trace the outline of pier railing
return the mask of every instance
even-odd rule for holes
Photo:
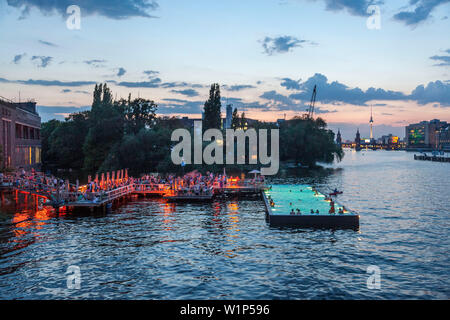
[[[121,197],[129,194],[133,192],[134,190],[134,184],[130,184],[110,191],[105,192],[102,197],[104,202],[108,202]]]
[[[103,190],[95,192],[72,192],[64,191],[59,193],[59,197],[60,199],[72,204],[78,202],[82,201],[86,202],[87,201],[91,202],[95,204],[101,204],[112,201],[118,198],[128,195],[134,191],[134,184],[129,184],[109,191]],[[78,198],[82,195],[82,199]]]

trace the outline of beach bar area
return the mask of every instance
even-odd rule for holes
[[[288,226],[310,228],[359,229],[359,215],[338,204],[335,200],[328,197],[307,185],[274,185],[263,192],[263,197],[266,209],[266,218],[271,226]],[[330,212],[332,200],[334,204],[334,212]]]

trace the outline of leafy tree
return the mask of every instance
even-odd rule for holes
[[[83,147],[83,151],[85,155],[84,162],[84,171],[93,173],[98,170],[108,155],[112,147],[116,143],[122,138],[124,125],[124,119],[122,110],[113,103],[112,95],[110,90],[105,83],[104,85],[95,86],[93,103],[90,116],[90,125]]]
[[[232,123],[231,125],[232,129],[236,130],[237,129],[240,127],[240,119],[239,117],[237,108],[235,108],[232,114]]]
[[[162,128],[166,128],[172,131],[176,129],[185,127],[185,126],[181,119],[171,116],[173,117],[165,116],[161,116],[156,118],[155,119],[155,123],[154,128],[157,130]]]
[[[154,125],[155,113],[157,106],[152,100],[148,100],[140,98],[132,100],[130,95],[126,104],[124,101],[120,101],[119,104],[123,109],[125,124],[125,133],[131,133],[136,134],[142,129],[147,127],[148,128]]]
[[[41,144],[42,152],[41,156],[44,169],[48,169],[49,166],[56,165],[59,158],[58,154],[55,148],[51,147],[54,141],[51,137],[52,133],[63,123],[61,121],[54,119],[47,122],[41,124]]]
[[[240,128],[244,129],[245,128],[247,127],[246,123],[247,123],[245,116],[245,113],[243,112],[241,113],[240,124]]]
[[[84,159],[83,146],[87,131],[89,127],[89,112],[72,113],[65,121],[60,123],[53,131],[50,136],[51,145],[49,149],[54,158],[54,164],[56,164],[58,168],[65,168],[80,169],[83,167]]]
[[[330,163],[335,159],[341,160],[344,154],[341,147],[334,142],[334,133],[330,130],[326,130],[326,123],[323,119],[319,118],[315,120],[296,117],[288,121],[280,129],[280,160],[285,161],[294,161],[303,165],[314,167],[317,161]]]
[[[136,134],[130,134],[124,135],[121,141],[114,146],[101,167],[100,171],[116,170],[122,168],[129,168],[131,174],[138,175],[147,172],[155,172],[160,164],[165,161],[170,161],[171,129],[162,128],[152,129],[143,128]],[[170,157],[167,159],[167,154]]]
[[[220,129],[221,125],[221,105],[220,88],[219,84],[216,83],[211,85],[211,87],[209,95],[209,99],[205,102],[204,106],[204,110],[203,129],[207,130],[211,128],[216,128]]]
[[[172,130],[186,126],[181,119],[166,117],[156,118],[156,105],[152,100],[138,99],[113,101],[111,92],[105,83],[94,86],[92,110],[72,114],[64,121],[52,120],[42,124],[41,134],[42,140],[42,159],[45,168],[70,168],[77,169],[84,168],[86,173],[91,174],[100,171],[108,171],[129,168],[131,174],[136,175],[146,172],[181,172],[181,167],[173,165],[170,156]],[[313,119],[297,117],[283,123],[280,128],[280,161],[292,161],[313,167],[319,162],[331,162],[335,159],[340,160],[343,156],[342,148],[334,143],[334,133],[328,129],[325,121],[321,118]],[[218,84],[212,84],[209,98],[205,104],[205,115],[204,122],[205,130],[209,128],[220,128],[220,90]],[[247,121],[244,111],[238,116],[238,109],[233,110],[232,129],[244,128]],[[205,166],[197,165],[187,165],[186,171],[195,169],[218,172],[224,169],[222,165]],[[253,126],[256,130],[278,128],[275,123],[256,122]],[[226,168],[235,172],[257,168],[257,165],[236,165]],[[246,141],[246,149],[250,147]]]

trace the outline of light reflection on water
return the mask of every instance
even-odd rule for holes
[[[144,299],[274,299],[378,298],[449,298],[449,223],[450,167],[448,163],[413,161],[413,154],[402,152],[364,151],[359,153],[347,152],[345,160],[329,170],[275,179],[276,183],[313,183],[323,190],[337,188],[345,192],[338,201],[361,214],[361,230],[311,230],[270,228],[265,221],[263,203],[258,200],[216,200],[208,204],[176,204],[157,199],[133,199],[105,214],[76,214],[37,208],[22,198],[17,206],[12,195],[2,194],[2,212],[0,216],[0,299],[65,299],[69,298],[90,299],[117,298]],[[65,273],[69,265],[79,265],[82,275],[81,290],[67,290]],[[367,277],[366,269],[370,264],[379,266],[382,273],[381,290],[369,290],[366,285]]]

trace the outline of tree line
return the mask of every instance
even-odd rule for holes
[[[185,126],[180,119],[173,117],[156,116],[157,106],[153,100],[138,98],[132,99],[130,94],[128,99],[114,100],[110,88],[105,84],[97,84],[94,89],[91,110],[71,114],[63,121],[51,120],[42,124],[41,135],[43,169],[53,171],[57,169],[71,169],[91,174],[125,168],[129,168],[131,174],[136,175],[147,172],[180,172],[182,168],[173,164],[170,155],[172,146],[177,142],[171,142],[171,135],[174,130]],[[317,161],[331,162],[336,158],[340,160],[343,155],[342,149],[334,141],[334,133],[326,128],[326,122],[319,117],[315,120],[297,117],[278,126],[277,124],[257,121],[251,126],[257,129],[280,129],[280,161],[293,161],[308,166],[314,166]],[[220,86],[213,83],[203,109],[203,130],[214,128],[222,129]],[[232,129],[248,128],[244,113],[238,116],[238,109],[233,109]],[[216,171],[223,171],[223,166],[214,165],[208,166],[190,165],[183,169],[188,170],[194,169]],[[241,166],[233,166],[235,170],[245,169]]]

